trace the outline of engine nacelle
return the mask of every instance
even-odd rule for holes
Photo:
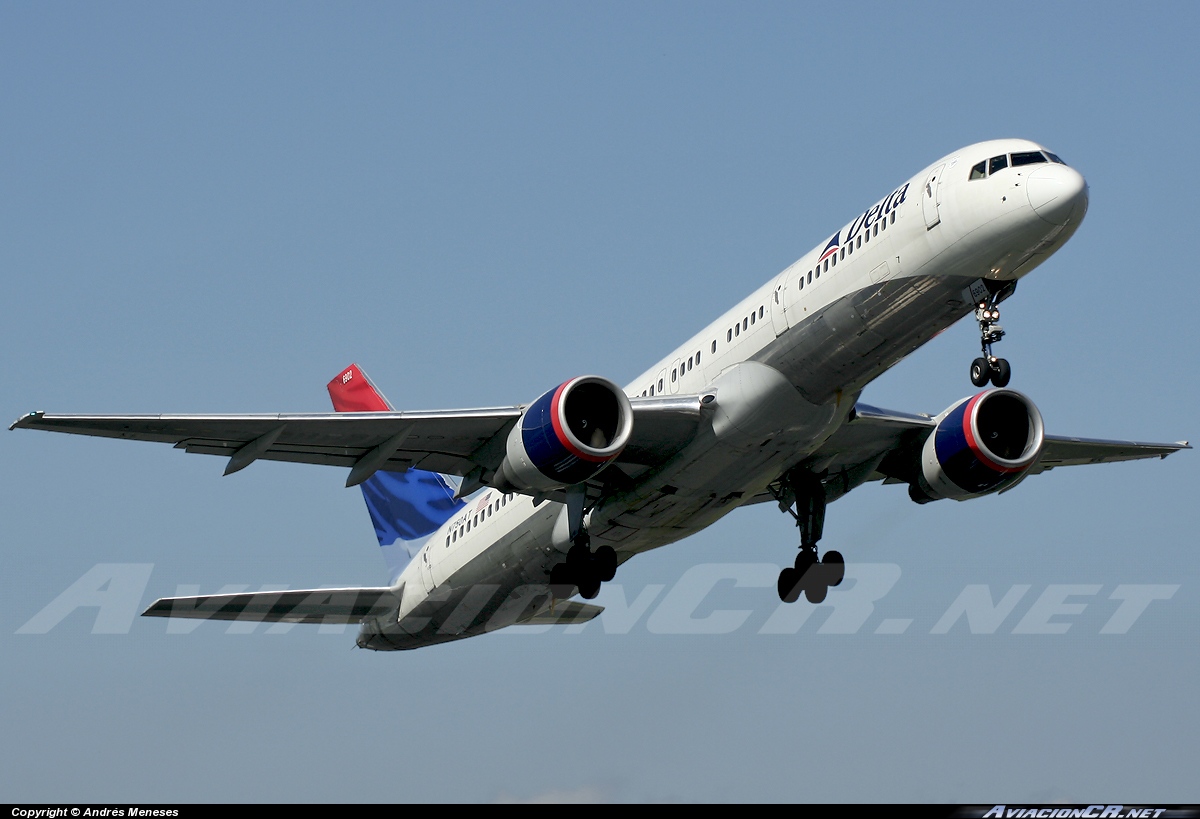
[[[503,490],[530,491],[554,490],[585,482],[618,457],[630,439],[633,421],[631,403],[623,391],[611,381],[595,376],[583,376],[567,381],[541,396],[528,407],[508,436],[505,457],[491,484]]]
[[[919,503],[946,498],[964,500],[999,491],[1018,482],[1038,459],[1044,440],[1043,421],[1040,412],[1030,399],[1017,391],[1006,389],[991,389],[960,401],[939,416],[936,428],[927,438],[922,450],[920,467],[909,495]]]

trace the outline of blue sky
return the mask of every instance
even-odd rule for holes
[[[1054,433],[1164,441],[1196,437],[1193,156],[1200,123],[1196,4],[717,4],[112,4],[0,3],[1,410],[77,412],[324,411],[326,381],[356,360],[397,405],[417,409],[523,403],[572,375],[597,372],[623,383],[933,159],[977,140],[1018,135],[1043,142],[1089,179],[1091,210],[1076,236],[1005,304],[1003,353]],[[13,801],[631,801],[1200,801],[1196,783],[1200,601],[1196,457],[1052,472],[1000,497],[916,507],[898,487],[867,486],[830,507],[825,544],[892,584],[856,634],[821,633],[829,608],[787,634],[761,634],[779,605],[772,589],[752,587],[762,566],[791,559],[796,533],[766,505],[737,512],[700,535],[627,563],[609,594],[658,596],[626,630],[500,634],[400,655],[352,651],[353,633],[231,634],[220,624],[172,635],[162,620],[136,619],[126,634],[95,634],[96,609],[78,609],[42,635],[15,633],[98,564],[127,579],[147,563],[142,606],[182,585],[376,585],[386,575],[359,493],[342,489],[342,471],[265,462],[225,479],[222,462],[154,446],[21,432],[0,434],[2,557],[0,791]],[[941,335],[867,389],[870,404],[935,413],[968,392],[976,329],[967,321]],[[722,575],[695,615],[750,611],[730,634],[678,634],[653,613],[698,565]],[[983,585],[993,599],[1030,587],[995,633],[930,633],[966,587]],[[1102,634],[1121,586],[1178,586],[1121,634]],[[1070,592],[1066,634],[1013,634],[1038,601]],[[883,620],[912,620],[904,634],[875,634]]]

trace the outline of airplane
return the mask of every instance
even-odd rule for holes
[[[24,415],[10,427],[169,443],[188,452],[225,456],[229,475],[260,459],[349,467],[346,486],[360,486],[391,573],[388,586],[280,591],[162,598],[143,612],[148,616],[276,622],[359,624],[357,646],[377,650],[414,649],[521,624],[585,623],[603,610],[590,602],[628,559],[696,533],[740,507],[770,502],[796,519],[799,552],[777,577],[780,600],[818,604],[845,578],[845,560],[837,550],[819,551],[827,504],[869,481],[906,485],[912,501],[966,500],[1012,489],[1026,478],[1061,466],[1164,457],[1190,445],[1084,439],[1046,434],[1040,412],[1030,397],[1008,387],[1013,368],[992,349],[1004,336],[998,305],[1014,294],[1019,280],[1047,260],[1076,232],[1088,208],[1085,177],[1043,146],[1020,138],[976,143],[941,158],[892,190],[623,388],[598,375],[570,378],[527,404],[446,411],[397,411],[356,364],[328,383],[334,413],[219,415]],[[884,410],[859,401],[866,385],[955,322],[972,313],[980,330],[980,352],[968,369],[976,392],[935,415]]]

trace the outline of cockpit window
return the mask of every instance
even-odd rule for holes
[[[1007,155],[1002,155],[991,158],[989,161],[989,175],[994,174],[1000,170],[1008,167],[1008,160]]]
[[[1044,163],[1047,161],[1045,156],[1039,151],[1032,151],[1028,152],[1013,153],[1011,156],[1011,166],[1016,167],[1034,164]]]
[[[1047,151],[1045,154],[1049,158],[1051,162],[1058,164],[1067,165],[1064,161],[1055,154]]]
[[[970,173],[969,180],[982,179],[986,177],[986,167],[987,161],[985,160],[972,167]]]

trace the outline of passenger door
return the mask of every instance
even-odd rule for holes
[[[946,166],[942,164],[932,170],[926,180],[922,190],[922,210],[927,230],[937,226],[940,222],[940,186],[942,173]]]
[[[421,549],[419,572],[424,589],[428,593],[432,592],[435,588],[435,584],[432,573],[432,568],[429,559],[429,549]]]
[[[785,287],[790,273],[790,269],[780,275],[775,282],[773,297],[770,306],[771,319],[776,338],[780,336],[788,329],[786,317],[784,298],[786,292]]]

